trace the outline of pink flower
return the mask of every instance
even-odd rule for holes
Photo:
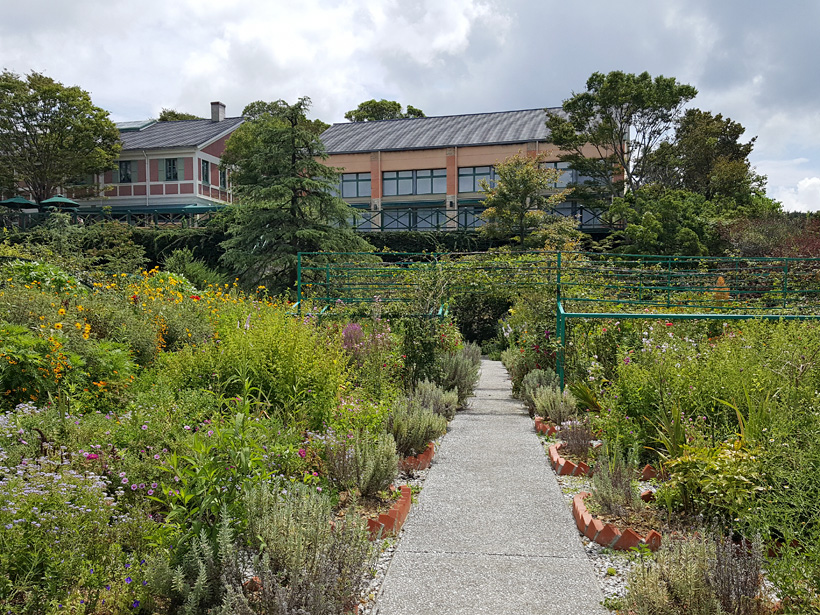
[[[306,451],[304,448],[300,448],[298,451],[298,455],[303,458],[307,457],[306,456]]]
[[[89,453],[91,454],[86,455],[86,459],[89,460],[94,460],[99,458],[99,455],[94,453]]]

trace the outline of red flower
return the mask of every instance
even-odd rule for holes
[[[666,322],[665,325],[666,326],[668,327],[673,326],[673,323],[671,322]]]
[[[198,295],[191,295],[190,298],[196,301],[200,300],[202,298]]]

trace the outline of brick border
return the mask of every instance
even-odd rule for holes
[[[399,462],[399,468],[401,471],[416,470],[425,470],[429,468],[435,453],[435,444],[431,441],[425,450],[421,453],[415,456],[406,457]]]
[[[622,532],[610,523],[605,524],[591,515],[587,510],[584,501],[591,494],[587,492],[581,492],[573,496],[572,513],[579,532],[591,540],[602,546],[611,548],[615,550],[626,551],[642,544],[648,546],[651,551],[656,551],[661,546],[662,536],[659,532],[652,530],[644,537],[631,529],[627,529]]]
[[[377,519],[367,519],[367,526],[371,540],[389,536],[396,536],[405,522],[411,508],[412,498],[410,485],[401,485],[400,490],[401,494],[399,498],[387,513],[380,514]]]
[[[558,454],[558,449],[562,447],[563,443],[549,445],[549,456],[551,465],[554,471],[559,475],[582,476],[592,476],[592,469],[584,462],[573,463],[565,459]]]
[[[536,433],[543,434],[547,435],[549,437],[553,435],[557,432],[557,428],[552,424],[546,421],[541,417],[535,417],[535,429]]]

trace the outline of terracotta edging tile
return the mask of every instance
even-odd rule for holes
[[[391,535],[397,535],[409,515],[412,503],[412,489],[407,485],[402,485],[400,488],[401,495],[388,512],[379,515],[377,519],[368,519],[367,524],[371,540]]]
[[[573,496],[572,513],[577,527],[581,533],[591,540],[602,546],[624,551],[643,544],[647,545],[652,551],[656,551],[661,545],[662,537],[660,533],[654,530],[650,531],[645,538],[631,529],[626,529],[622,532],[610,523],[605,524],[591,515],[586,508],[584,501],[590,494],[586,492],[581,492]]]

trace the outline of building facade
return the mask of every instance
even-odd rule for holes
[[[97,182],[106,188],[101,196],[82,200],[80,210],[85,211],[110,207],[112,212],[125,211],[135,213],[154,212],[169,213],[177,211],[210,211],[231,202],[228,174],[219,167],[227,139],[243,121],[243,117],[225,118],[225,105],[219,102],[212,102],[210,119],[161,122],[155,120],[119,123],[122,149],[116,168],[97,178]]]
[[[343,169],[338,194],[361,213],[356,225],[362,231],[419,230],[469,230],[480,226],[483,196],[480,187],[481,179],[493,182],[495,165],[520,152],[532,154],[547,152],[547,164],[562,171],[560,178],[553,188],[556,192],[575,182],[582,183],[586,178],[580,177],[558,158],[559,151],[550,143],[545,123],[547,112],[543,109],[491,113],[334,124],[320,136],[329,156],[326,165]],[[571,199],[556,207],[555,213],[575,217],[584,231],[601,224],[595,211],[586,210]]]

